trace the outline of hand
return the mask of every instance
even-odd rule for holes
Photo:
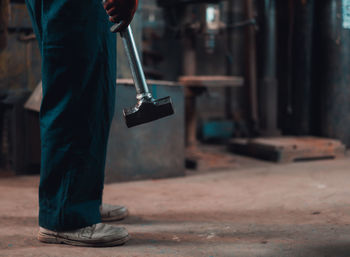
[[[112,22],[117,23],[121,22],[120,26],[116,32],[122,31],[123,30],[127,28],[127,27],[131,22],[137,9],[138,5],[138,0],[106,0],[102,3],[107,13],[110,17],[109,20]]]

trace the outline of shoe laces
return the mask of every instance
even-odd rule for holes
[[[93,224],[95,225],[84,227],[86,228],[82,228],[80,234],[83,237],[92,238],[92,236],[96,228],[96,225],[98,224]]]

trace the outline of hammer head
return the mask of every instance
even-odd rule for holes
[[[136,106],[123,110],[125,120],[128,128],[132,127],[153,121],[174,114],[171,98],[170,97],[166,97],[156,100],[148,100],[144,99],[140,100]]]

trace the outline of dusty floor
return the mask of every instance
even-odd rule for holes
[[[184,178],[112,184],[106,186],[104,198],[106,203],[125,204],[130,208],[131,216],[123,222],[116,223],[127,228],[133,239],[123,247],[90,249],[60,245],[40,244],[35,238],[37,230],[37,192],[38,176],[29,176],[6,178],[0,178],[0,256],[36,256],[80,256],[106,257],[119,256],[208,256],[227,256],[244,257],[255,256],[288,257],[307,256],[350,257],[350,159],[298,163],[283,165],[276,165],[258,162],[253,165],[241,165],[229,170],[200,173],[193,172]]]

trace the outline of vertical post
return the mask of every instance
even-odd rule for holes
[[[190,150],[195,150],[197,143],[196,135],[197,133],[197,119],[196,100],[196,96],[195,89],[187,86],[185,89],[185,107],[186,129],[186,147]],[[186,76],[192,76],[196,75],[196,69],[197,64],[196,57],[195,41],[196,33],[192,29],[188,29],[183,39],[183,74]],[[184,12],[188,22],[192,22],[192,10],[190,6],[186,6]]]
[[[248,26],[246,29],[247,48],[246,49],[246,62],[247,60],[246,69],[246,82],[248,86],[249,95],[250,111],[250,119],[252,123],[252,128],[255,133],[258,132],[259,128],[258,102],[257,93],[257,82],[256,59],[256,32],[254,26]],[[246,18],[251,19],[255,18],[254,15],[254,11],[253,0],[246,0],[245,3]]]
[[[196,99],[196,95],[193,88],[189,87],[185,87],[185,94],[186,102],[185,100],[186,122],[186,146],[189,148],[195,148],[197,143],[196,135],[197,131],[197,122]],[[184,40],[183,63],[183,71],[184,75],[188,76],[192,76],[196,75],[196,54],[195,49],[193,45],[194,44],[192,36],[187,36]]]
[[[228,55],[226,58],[226,73],[228,76],[232,75],[232,44],[233,46],[232,32],[229,28],[227,31],[227,43]],[[225,90],[225,115],[228,120],[229,120],[233,119],[232,106],[232,91],[230,87],[226,87]],[[234,19],[233,18],[233,10],[234,6],[233,5],[233,1],[228,1],[227,6],[228,11],[227,18],[227,23],[229,24],[233,24]]]
[[[312,94],[311,90],[312,80],[312,60],[313,38],[313,31],[314,1],[312,0],[307,1],[299,0],[294,2],[296,11],[293,14],[294,24],[292,34],[292,41],[293,51],[290,57],[292,58],[292,68],[290,76],[291,81],[292,103],[292,122],[290,127],[292,134],[303,135],[307,135],[311,133],[310,121],[312,116],[311,113],[311,106]]]
[[[315,32],[314,36],[315,38],[314,51],[313,55],[314,59],[313,63],[315,68],[313,93],[315,97],[315,109],[318,119],[314,121],[316,125],[314,129],[317,134],[342,140],[349,148],[350,144],[350,117],[349,113],[350,107],[350,46],[350,2],[346,0],[329,0],[327,1],[315,1]]]
[[[259,47],[258,51],[259,61],[259,99],[260,121],[260,131],[263,136],[278,136],[280,133],[277,128],[277,121],[278,97],[277,90],[278,84],[276,76],[276,41],[277,36],[276,15],[276,4],[275,0],[265,0],[259,2],[259,7],[258,12],[260,20],[260,30],[258,38],[259,40]]]

